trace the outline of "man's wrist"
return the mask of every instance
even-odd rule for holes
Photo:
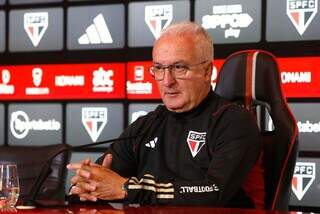
[[[124,191],[124,199],[127,199],[128,193],[129,187],[128,189],[129,183],[130,178],[128,178],[121,186],[122,191]]]

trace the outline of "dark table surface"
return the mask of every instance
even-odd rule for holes
[[[62,213],[67,214],[97,214],[101,213],[120,214],[124,213],[133,214],[143,213],[144,214],[187,214],[191,213],[202,214],[210,213],[211,214],[276,214],[281,214],[290,213],[295,214],[298,212],[290,212],[270,211],[249,209],[229,208],[200,207],[188,206],[149,206],[127,205],[123,205],[119,203],[114,203],[109,205],[72,205],[57,207],[38,207],[34,209],[20,209],[19,207],[11,209],[2,210],[0,213],[51,213],[58,214]]]

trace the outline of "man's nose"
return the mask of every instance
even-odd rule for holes
[[[169,86],[173,85],[176,81],[176,80],[173,75],[171,70],[168,68],[164,70],[163,84],[168,87]]]

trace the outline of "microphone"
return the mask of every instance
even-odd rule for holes
[[[136,138],[145,135],[153,123],[161,114],[164,110],[164,107],[160,104],[155,110],[153,115],[151,115],[149,120],[146,125],[139,134],[132,136],[124,137],[120,137],[104,141],[76,146],[71,146],[68,144],[61,144],[58,150],[53,153],[45,163],[40,172],[30,191],[30,199],[26,200],[21,208],[27,208],[31,209],[37,206],[48,206],[67,205],[67,202],[64,201],[64,204],[59,203],[58,205],[56,201],[51,203],[44,204],[37,200],[36,199],[39,193],[40,189],[47,177],[51,174],[52,170],[51,168],[51,164],[54,158],[58,155],[64,152],[68,152],[85,148],[87,148],[99,145],[107,144],[111,144],[116,141],[128,140]]]

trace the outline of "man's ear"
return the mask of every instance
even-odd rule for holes
[[[207,81],[211,81],[212,72],[213,66],[212,60],[207,67],[206,69],[205,76],[205,77]]]

